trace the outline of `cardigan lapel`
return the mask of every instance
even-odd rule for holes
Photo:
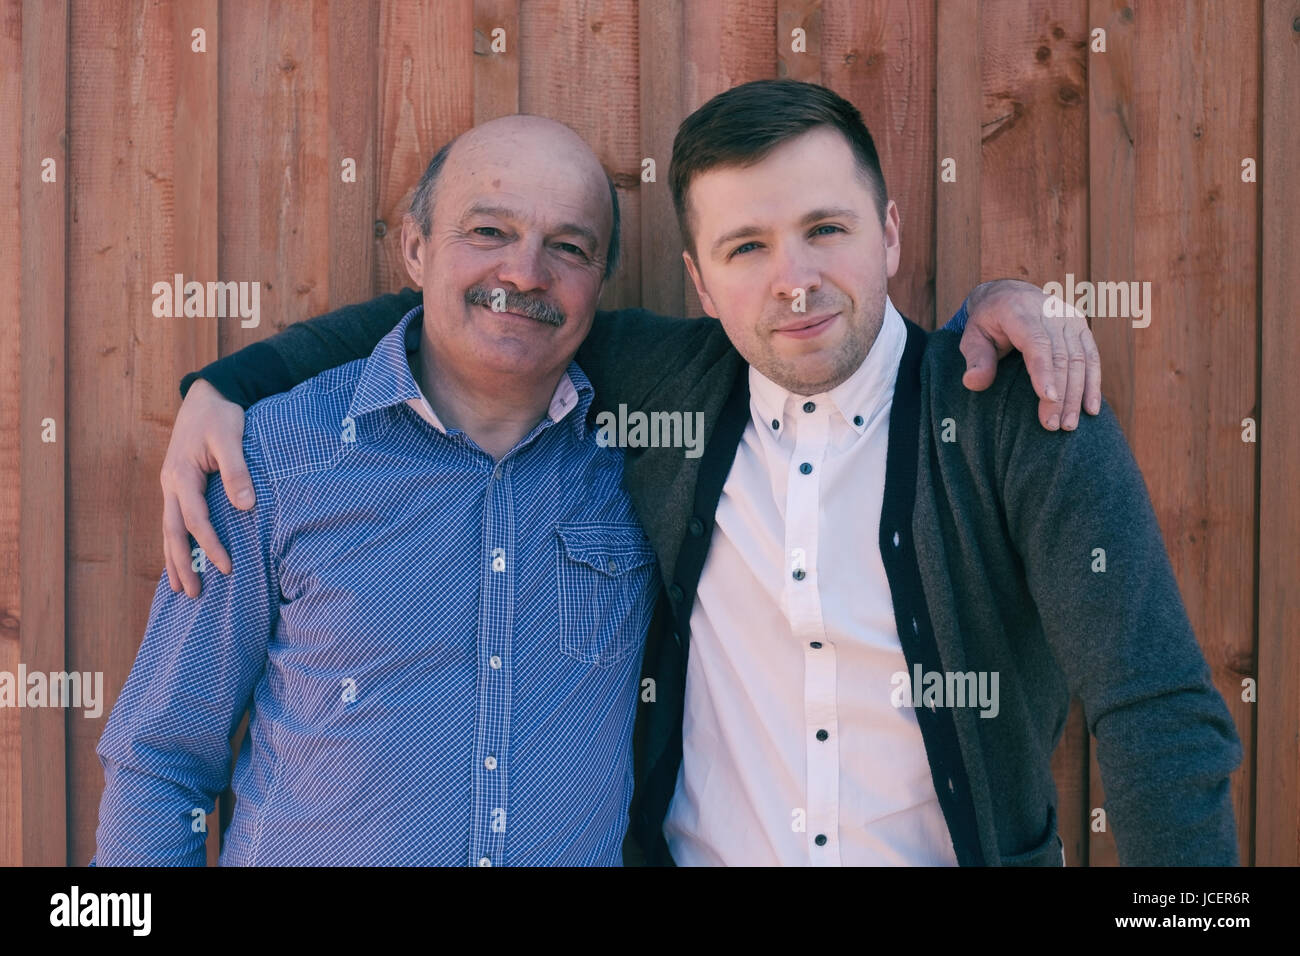
[[[692,565],[689,589],[677,568],[679,556],[695,553],[688,545],[695,541],[706,550],[716,503],[740,441],[748,411],[747,365],[732,348],[707,376],[695,381],[683,381],[681,376],[667,380],[639,405],[648,412],[678,411],[685,415],[704,414],[704,446],[702,456],[689,459],[681,448],[628,448],[625,455],[624,485],[658,557],[662,579],[669,596],[689,590],[692,596],[704,557],[701,553],[698,566]],[[704,488],[716,488],[706,510],[699,510],[698,487],[702,480]],[[679,601],[673,605],[675,614],[681,610]],[[690,521],[698,515],[701,524]]]
[[[677,636],[685,654],[689,649],[689,621],[704,563],[710,543],[720,496],[733,463],[750,416],[749,405],[748,366],[743,364],[734,378],[711,439],[706,446],[694,491],[692,512],[674,564],[674,579],[667,589],[677,627]]]
[[[927,332],[905,318],[908,339],[898,373],[890,415],[887,460],[878,545],[888,578],[898,635],[911,674],[942,673],[944,665],[925,596],[912,533],[921,440],[921,367],[928,340]],[[979,838],[977,815],[951,708],[917,707],[917,720],[923,739],[935,789],[960,866],[983,865],[985,861]]]

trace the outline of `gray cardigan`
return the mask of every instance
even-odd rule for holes
[[[1005,361],[991,390],[976,394],[959,386],[966,364],[952,332],[932,335],[921,371],[921,443],[913,528],[927,601],[946,667],[954,670],[989,669],[1001,672],[1002,710],[997,719],[979,719],[972,709],[957,710],[957,729],[982,817],[1000,821],[1031,810],[1034,799],[1055,801],[1049,763],[1066,721],[1069,694],[1081,699],[1104,784],[1107,816],[1123,865],[1235,865],[1239,859],[1228,777],[1243,757],[1240,742],[1187,618],[1141,474],[1109,405],[1095,419],[1084,415],[1075,434],[1045,431],[1037,422],[1037,400],[1020,357]],[[957,442],[942,442],[944,419],[953,419]],[[981,828],[981,839],[991,847],[997,837]]]
[[[1228,777],[1243,757],[1240,742],[1190,627],[1141,475],[1109,406],[1070,433],[1045,431],[1037,422],[1037,399],[1018,354],[1005,359],[990,390],[970,393],[960,382],[965,365],[955,332],[925,333],[912,323],[895,393],[879,543],[890,579],[898,628],[910,669],[998,674],[998,714],[986,718],[972,705],[917,709],[935,785],[962,865],[1062,865],[1051,757],[1064,728],[1071,694],[1081,699],[1105,786],[1107,815],[1123,865],[1235,865],[1238,856]],[[681,721],[691,610],[712,527],[713,514],[748,414],[747,367],[714,319],[671,319],[636,309],[600,314],[577,359],[597,389],[591,415],[619,408],[704,414],[706,444],[702,458],[686,458],[681,448],[628,449],[624,482],[658,555],[666,595],[647,642],[643,675],[656,680],[656,700],[640,704],[636,736],[637,780],[627,854],[633,860],[670,863],[660,832],[681,759]],[[299,323],[198,373],[243,405],[368,352],[419,298],[409,290]]]

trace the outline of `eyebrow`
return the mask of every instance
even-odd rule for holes
[[[808,226],[819,220],[835,218],[845,219],[856,224],[860,217],[851,209],[844,207],[824,207],[813,210],[801,217],[799,225]],[[715,253],[722,247],[739,239],[746,238],[761,234],[764,230],[757,225],[751,224],[730,231],[717,239],[710,250]]]
[[[468,219],[475,215],[484,215],[495,216],[506,220],[517,221],[523,218],[517,211],[508,207],[484,204],[475,204],[466,211],[463,219]],[[599,246],[599,238],[593,230],[580,224],[565,222],[557,225],[551,230],[552,234],[559,234],[576,235],[586,239],[593,249]]]

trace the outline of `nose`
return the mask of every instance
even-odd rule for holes
[[[810,249],[801,241],[781,242],[769,259],[772,270],[770,290],[776,299],[793,301],[803,295],[809,295],[820,288],[820,273]]]
[[[523,292],[548,288],[550,281],[550,275],[544,259],[544,251],[540,239],[526,238],[510,244],[505,251],[503,260],[498,270],[498,278],[504,283],[512,284],[518,291]]]

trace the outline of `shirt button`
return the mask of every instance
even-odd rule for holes
[[[617,573],[618,569],[618,564],[616,560],[610,559],[608,562],[608,570],[610,574]]]
[[[854,426],[859,427],[863,426],[864,418],[860,415],[855,415],[853,418],[853,422]]]
[[[704,528],[703,522],[697,517],[692,517],[688,524],[688,529],[691,535],[696,536],[700,536],[703,534]]]
[[[812,641],[809,646],[813,649],[821,649],[823,645],[822,646],[822,642]]]
[[[824,729],[819,729],[816,734],[816,738],[820,741],[826,741],[829,736],[828,732]]]
[[[678,603],[682,601],[683,597],[683,590],[676,584],[674,584],[669,587],[668,592],[671,599],[674,603]]]
[[[896,548],[900,546],[900,537],[899,532],[896,531],[893,536],[893,544]]]
[[[490,667],[495,670],[499,670],[502,665],[502,661],[500,657],[494,654],[490,659]]]
[[[493,756],[490,755],[485,758],[484,763],[485,768],[490,771],[495,770],[497,766],[497,759]]]
[[[913,618],[911,623],[913,628],[914,634],[919,635],[919,629],[917,619]]]
[[[800,472],[804,475],[810,474],[813,470],[813,466],[807,462],[803,462],[799,467]]]
[[[814,842],[815,842],[817,846],[823,846],[827,844],[828,839],[826,835],[822,834],[818,834],[815,838]]]
[[[955,793],[955,788],[953,782],[950,777],[947,782],[950,792]]]
[[[478,867],[489,867],[492,865],[490,859],[487,857],[482,857],[478,862]]]
[[[792,576],[795,580],[801,581],[807,576],[804,570],[800,568],[797,568],[792,571]]]
[[[780,422],[776,419],[771,420],[771,426],[773,430],[778,430]]]
[[[807,413],[811,413],[815,411],[816,406],[814,402],[808,401],[803,406],[803,411]]]

